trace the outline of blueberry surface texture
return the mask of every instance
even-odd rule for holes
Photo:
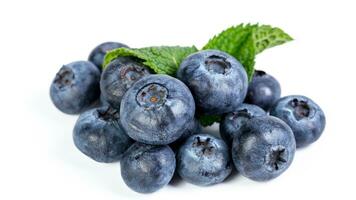
[[[223,140],[230,146],[231,146],[233,139],[233,137],[240,133],[241,127],[245,124],[251,119],[255,117],[261,116],[265,116],[266,112],[261,108],[255,105],[247,104],[242,104],[232,112],[225,114],[222,118],[219,129],[220,129],[220,134]]]
[[[95,47],[91,52],[88,59],[91,62],[95,65],[96,65],[99,70],[101,71],[102,69],[102,64],[105,56],[107,52],[113,50],[117,48],[121,48],[123,47],[128,48],[128,46],[124,44],[116,42],[105,42]]]
[[[83,61],[76,61],[62,66],[58,73],[56,75],[50,87],[50,96],[52,101],[57,108],[61,111],[68,114],[78,114],[90,108],[93,103],[99,99],[100,93],[99,80],[100,82],[100,73],[98,69],[91,62]]]
[[[120,163],[121,167],[121,175],[124,181],[128,187],[135,191],[139,193],[151,193],[156,191],[167,185],[173,176],[175,170],[176,164],[175,156],[173,152],[168,145],[164,145],[158,146],[145,144],[136,142],[126,151]]]
[[[183,142],[191,136],[195,134],[201,133],[202,127],[199,121],[195,118],[191,121],[187,123],[189,124],[185,125],[185,129],[183,133],[177,140],[170,144],[171,149],[172,148],[174,152],[176,152]]]
[[[275,102],[280,98],[281,94],[281,88],[279,82],[272,76],[268,74],[263,71],[255,70],[253,77],[250,83],[249,82],[248,90],[245,101],[247,103],[256,105],[262,108],[267,111],[268,111]]]
[[[135,140],[143,143],[160,145],[172,143],[176,140],[185,132],[185,128],[188,123],[194,120],[195,108],[194,100],[191,93],[185,84],[174,78],[167,75],[148,75],[138,81],[127,91],[122,100],[120,110],[121,122],[128,135]]]
[[[234,137],[232,147],[232,156],[236,169],[244,176],[256,181],[265,181],[270,180],[279,176],[289,167],[293,160],[296,148],[295,140],[291,128],[280,119],[270,116],[254,117],[246,123],[242,128],[242,133]]]
[[[198,134],[192,136],[188,138],[180,148],[177,155],[177,170],[178,174],[182,177],[182,179],[190,183],[201,186],[207,186],[223,182],[231,173],[232,169],[232,163],[228,147],[223,140],[206,134]]]
[[[83,153],[94,160],[100,162],[108,163],[112,162],[119,161],[123,154],[129,147],[132,144],[133,140],[126,135],[120,124],[118,111],[108,106],[103,106],[103,107],[92,109],[85,112],[81,114],[75,125],[73,133],[73,138],[75,146]]]
[[[289,125],[293,131],[295,137],[296,143],[298,148],[303,147],[312,143],[319,139],[325,127],[326,122],[325,115],[323,111],[314,101],[307,97],[299,95],[293,95],[284,97],[278,100],[271,110],[270,114],[277,117],[281,119]]]
[[[115,108],[119,109],[122,98],[128,89],[136,82],[143,77],[150,74],[149,69],[144,65],[143,65],[141,61],[136,58],[132,57],[119,57],[108,64],[108,65],[103,72],[101,77],[100,86],[102,94],[104,98],[109,104]]]
[[[232,110],[240,105],[245,98],[248,86],[248,81],[246,72],[240,62],[228,54],[217,50],[205,50],[192,54],[183,60],[177,73],[177,77],[185,83],[191,90],[194,96],[198,112],[205,114],[221,114],[234,111]]]

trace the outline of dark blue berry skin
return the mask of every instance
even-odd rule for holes
[[[91,52],[88,59],[91,62],[95,65],[97,66],[97,67],[101,72],[102,68],[102,64],[105,56],[107,52],[117,48],[121,48],[123,47],[128,48],[128,46],[124,44],[116,42],[105,42],[95,47]]]
[[[105,100],[112,106],[117,109],[119,109],[122,98],[126,92],[133,84],[144,76],[151,74],[146,66],[142,64],[142,62],[132,57],[119,57],[108,64],[108,65],[103,72],[101,77],[100,86],[102,94]]]
[[[50,96],[52,101],[57,108],[63,112],[69,114],[78,114],[90,108],[93,103],[99,99],[100,93],[99,80],[100,82],[100,73],[98,69],[90,62],[84,61],[76,61],[62,66],[58,73],[56,75],[50,87]]]
[[[126,151],[120,163],[121,167],[121,175],[124,181],[128,187],[135,191],[139,193],[151,193],[156,191],[167,185],[172,178],[175,170],[176,164],[175,156],[173,152],[170,147],[166,145],[158,146],[145,144],[136,142]]]
[[[278,100],[275,105],[271,108],[270,114],[277,117],[281,119],[289,125],[293,131],[295,137],[296,143],[298,148],[303,147],[312,143],[319,139],[325,127],[326,121],[324,113],[322,110],[314,101],[307,97],[299,95],[293,95],[284,97]]]
[[[121,122],[128,135],[135,140],[143,143],[160,145],[169,144],[178,139],[185,131],[185,126],[194,119],[195,109],[194,99],[188,88],[181,81],[167,75],[148,75],[138,81],[127,91],[122,100],[120,110]]]
[[[234,136],[240,133],[241,128],[246,122],[252,118],[260,116],[265,116],[266,112],[261,108],[257,106],[249,104],[242,104],[237,108],[233,111],[233,112],[225,114],[222,119],[220,125],[220,134],[223,140],[230,146],[231,146],[233,139]]]
[[[221,114],[234,111],[232,110],[240,105],[245,98],[248,86],[248,81],[246,72],[241,64],[233,57],[226,53],[215,50],[205,50],[190,55],[182,62],[176,76],[185,83],[191,90],[195,99],[198,112],[205,114]]]
[[[242,128],[241,134],[234,137],[232,147],[232,157],[236,168],[242,175],[256,181],[265,181],[270,180],[279,176],[289,167],[293,160],[296,148],[295,140],[291,128],[280,119],[270,116],[254,117],[246,123]]]
[[[76,147],[83,153],[94,160],[98,162],[110,163],[112,162],[119,161],[123,154],[129,147],[133,141],[125,133],[120,124],[119,119],[119,112],[116,110],[108,106],[102,106],[104,107],[95,108],[87,111],[81,114],[75,125],[73,133],[73,139]]]
[[[193,135],[186,140],[180,148],[177,155],[177,170],[178,174],[182,177],[182,179],[190,183],[201,186],[207,186],[223,182],[232,172],[232,164],[230,154],[228,147],[223,140],[206,134],[196,134],[198,135]]]
[[[256,105],[262,108],[267,111],[268,111],[275,102],[280,98],[281,94],[281,88],[279,82],[272,76],[268,74],[263,71],[256,70],[252,79],[250,83],[249,82],[248,90],[245,101],[247,103]]]
[[[201,133],[202,127],[200,123],[197,119],[193,119],[192,121],[188,122],[189,123],[185,126],[185,130],[181,136],[177,140],[170,144],[170,146],[173,150],[175,153],[181,145],[186,139],[195,134]]]
[[[110,105],[102,94],[100,96],[99,102],[100,100],[99,105],[102,106],[110,106]]]

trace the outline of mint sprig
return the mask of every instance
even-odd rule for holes
[[[143,64],[151,68],[155,73],[162,74],[167,74],[175,77],[176,71],[177,71],[182,60],[189,55],[193,53],[198,51],[195,46],[190,47],[170,46],[160,46],[158,47],[150,47],[134,49],[126,48],[121,48],[115,49],[107,53],[104,59],[104,63],[103,64],[104,68],[114,59],[121,56],[131,56],[136,57],[142,60]]]

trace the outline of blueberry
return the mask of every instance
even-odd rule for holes
[[[188,88],[179,80],[167,75],[148,75],[138,81],[127,91],[122,100],[120,111],[122,125],[130,137],[137,141],[149,144],[159,144],[159,145],[172,143],[180,137],[184,132],[187,124],[194,119],[195,107],[194,100]]]
[[[283,173],[290,165],[294,157],[296,146],[292,130],[289,126],[280,119],[270,116],[262,116],[253,118],[250,120],[243,126],[240,134],[234,137],[232,147],[232,157],[236,168],[242,175],[256,181],[266,181],[275,178]]]
[[[268,111],[275,102],[280,98],[281,94],[281,88],[279,82],[272,76],[268,74],[263,71],[256,70],[250,83],[249,82],[248,90],[245,101],[247,103],[256,105],[262,108],[267,111]]]
[[[176,151],[186,139],[195,134],[201,133],[202,127],[198,120],[196,119],[194,119],[189,122],[188,123],[185,127],[185,129],[183,133],[177,140],[170,144],[170,146],[176,153]]]
[[[119,109],[121,101],[123,96],[126,92],[133,84],[144,76],[151,74],[148,69],[145,65],[143,65],[141,61],[135,58],[131,57],[119,57],[108,64],[103,73],[101,78],[100,85],[101,91],[104,98],[109,104],[115,108]]]
[[[185,83],[191,90],[194,96],[197,106],[198,111],[204,114],[221,114],[233,111],[233,109],[242,103],[246,94],[248,86],[248,81],[246,72],[241,64],[233,57],[223,52],[215,50],[205,50],[192,54],[183,60],[177,73],[177,77]]]
[[[324,113],[322,110],[314,101],[307,97],[298,95],[293,95],[284,97],[278,100],[275,105],[271,108],[270,114],[277,117],[281,119],[289,125],[293,131],[296,141],[297,147],[303,147],[314,142],[319,139],[325,127],[326,122]]]
[[[83,153],[94,160],[100,162],[110,163],[111,162],[119,161],[122,155],[127,148],[132,144],[132,140],[125,133],[120,124],[119,119],[119,115],[118,111],[108,106],[103,106],[103,107],[91,109],[81,114],[75,125],[73,136],[74,142],[77,148]]]
[[[229,151],[227,146],[224,141],[216,137],[205,134],[198,134],[192,136],[188,138],[185,142],[180,148],[177,155],[177,171],[180,176],[186,181],[193,184],[202,186],[206,186],[216,184],[224,181],[230,174],[232,170],[232,165]]]
[[[167,145],[157,146],[140,143],[136,142],[126,151],[120,163],[121,167],[121,175],[124,181],[128,187],[137,192],[142,193],[151,193],[156,191],[167,185],[173,176],[175,169],[176,163],[175,156],[172,150]]]
[[[69,114],[78,114],[88,109],[93,103],[99,99],[100,93],[99,83],[100,79],[100,73],[98,69],[91,63],[86,61],[76,61],[62,66],[58,73],[56,75],[50,87],[50,96],[52,101],[57,108],[63,112]]]
[[[233,112],[225,114],[222,118],[220,125],[220,134],[223,140],[230,146],[231,146],[233,139],[234,136],[240,133],[240,130],[243,125],[249,120],[254,117],[261,116],[265,116],[266,112],[261,108],[257,106],[249,104],[242,104],[233,111]]]
[[[99,70],[103,69],[102,68],[102,64],[105,56],[108,51],[118,48],[122,48],[123,47],[128,48],[128,46],[124,44],[116,42],[105,42],[95,47],[91,52],[88,59],[91,62],[96,65]]]

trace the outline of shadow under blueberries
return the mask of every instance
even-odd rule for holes
[[[235,181],[237,179],[241,177],[241,176],[236,169],[234,165],[231,173],[224,181],[224,183],[229,183],[227,182]]]
[[[175,186],[175,187],[180,185],[183,184],[183,180],[176,171],[175,171],[173,176],[170,182],[169,183],[170,186]]]

